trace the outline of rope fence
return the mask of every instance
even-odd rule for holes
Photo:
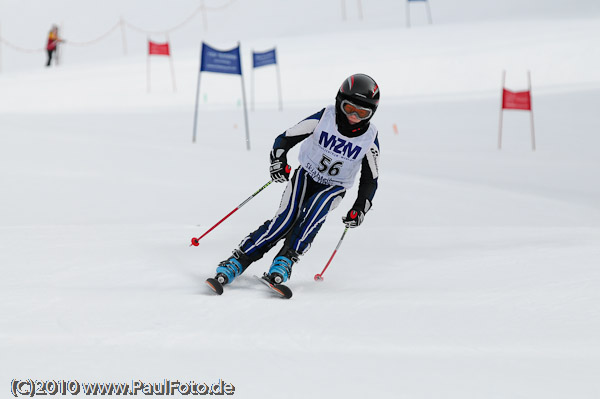
[[[45,47],[35,48],[26,48],[18,46],[8,41],[2,37],[0,35],[0,42],[10,48],[14,49],[15,51],[27,53],[32,53],[45,51]]]
[[[123,22],[130,28],[141,33],[148,34],[167,34],[179,29],[184,26],[194,18],[199,12],[203,11],[204,7],[200,6],[195,10],[185,19],[180,23],[166,30],[159,31],[155,31],[147,30],[138,27],[126,21]]]
[[[112,32],[120,28],[122,23],[120,20],[117,24],[116,24],[105,33],[96,38],[83,42],[79,42],[69,40],[64,43],[67,44],[77,46],[85,46],[94,44],[104,39],[109,36]]]
[[[123,29],[126,26],[133,30],[147,35],[162,34],[166,35],[180,29],[194,19],[200,12],[213,11],[220,11],[228,8],[238,0],[230,0],[226,3],[219,6],[205,6],[203,0],[201,5],[191,12],[192,13],[176,25],[167,29],[158,31],[156,30],[150,30],[139,27],[127,21],[122,18],[106,32],[91,40],[79,42],[70,40],[64,42],[63,44],[77,46],[86,46],[91,45],[103,40],[119,28]],[[45,46],[37,48],[28,48],[20,46],[9,41],[0,34],[0,43],[18,52],[29,53],[46,52],[46,48]]]

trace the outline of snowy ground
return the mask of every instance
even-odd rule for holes
[[[454,20],[434,26],[365,28],[371,35],[343,30],[280,37],[277,41],[262,31],[243,42],[244,51],[279,46],[285,111],[277,111],[273,70],[257,70],[257,110],[249,115],[252,151],[245,150],[239,79],[204,74],[198,143],[191,144],[198,43],[178,50],[176,62],[178,92],[171,93],[168,63],[153,59],[153,93],[146,94],[146,58],[140,53],[113,59],[73,58],[59,69],[9,69],[0,74],[0,397],[8,397],[11,379],[55,379],[110,382],[180,380],[212,383],[222,379],[233,384],[239,398],[494,398],[600,398],[600,144],[600,53],[596,42],[600,32],[600,14],[572,15],[537,19],[528,14],[486,22]],[[367,72],[380,82],[383,100],[374,120],[381,134],[380,189],[362,227],[350,231],[321,284],[313,281],[314,274],[321,271],[344,230],[340,220],[352,203],[355,191],[331,214],[309,252],[294,269],[291,301],[275,299],[251,278],[267,269],[272,257],[266,256],[217,298],[202,283],[247,233],[275,213],[283,185],[272,185],[192,248],[189,243],[268,181],[268,151],[276,134],[330,102],[343,78],[353,72]],[[525,85],[525,70],[532,70],[537,151],[531,151],[527,113],[505,112],[503,151],[496,149],[501,69],[508,69],[508,86],[518,90]],[[346,39],[364,55],[358,58],[338,44]]]

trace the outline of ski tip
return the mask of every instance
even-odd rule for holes
[[[254,275],[254,277],[266,285],[275,293],[281,298],[290,299],[293,294],[291,289],[285,285],[281,284],[272,284],[268,278],[267,279],[266,274],[261,277]]]
[[[278,284],[272,285],[272,289],[279,293],[282,297],[286,299],[290,299],[291,298],[293,294],[290,288],[284,285]]]
[[[217,295],[221,295],[223,292],[223,287],[216,279],[212,278],[208,278],[205,282]]]

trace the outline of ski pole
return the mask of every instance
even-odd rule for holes
[[[239,209],[247,203],[263,190],[271,184],[274,180],[271,180],[265,184],[249,197],[234,209],[208,230],[204,234],[197,238],[191,238],[191,246],[199,246],[199,240],[205,236],[215,228]],[[288,173],[292,169],[288,164],[285,169]]]
[[[350,227],[346,227],[335,249],[326,265],[321,273],[319,273],[314,276],[314,280],[317,281],[323,281],[323,276],[322,276],[332,261],[333,258],[340,247],[343,240],[349,228]]]
[[[205,236],[220,224],[248,202],[264,189],[270,185],[273,181],[271,180],[264,185],[254,193],[243,202],[230,212],[218,222],[203,234],[200,237],[196,238],[195,237],[191,239],[191,246],[199,246],[199,240]]]

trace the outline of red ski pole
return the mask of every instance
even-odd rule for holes
[[[268,186],[273,182],[273,179],[264,185],[244,201],[234,209],[208,230],[204,234],[197,238],[191,238],[191,246],[199,246],[199,240],[201,239],[209,233],[221,223],[229,217],[239,209],[247,203]],[[285,169],[288,173],[292,169],[288,164]]]
[[[349,228],[350,227],[346,227],[335,249],[326,265],[321,273],[319,273],[314,276],[314,280],[317,281],[323,281],[323,276],[322,276],[332,261],[333,258],[340,247],[345,235]]]

